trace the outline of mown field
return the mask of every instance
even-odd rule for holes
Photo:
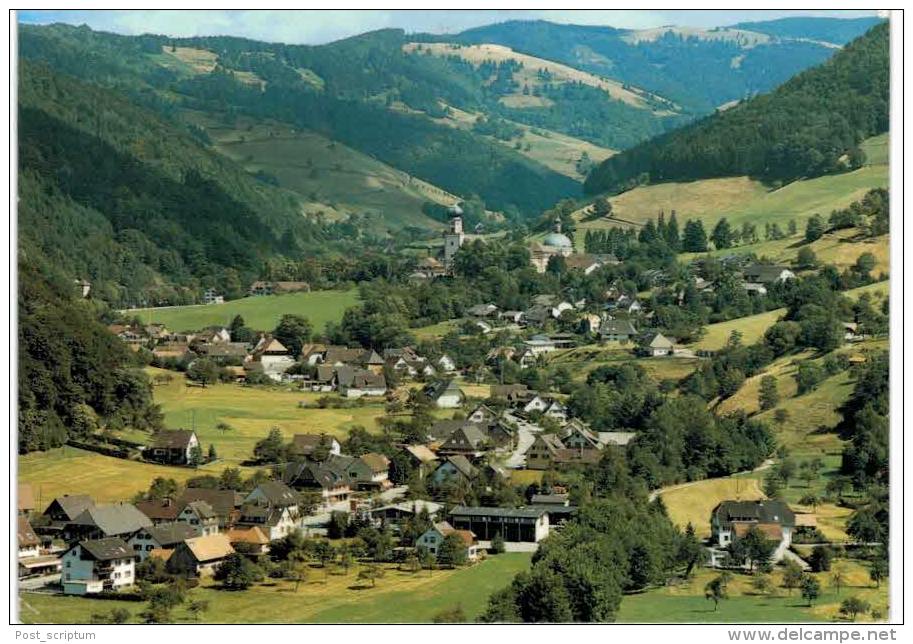
[[[838,613],[840,602],[847,597],[854,596],[864,599],[885,618],[888,614],[888,583],[882,583],[879,589],[869,580],[866,564],[853,560],[837,560],[831,573],[815,573],[822,588],[822,595],[810,608],[797,590],[789,591],[782,587],[782,569],[778,568],[771,575],[776,590],[770,595],[759,595],[751,586],[751,575],[736,575],[728,586],[729,598],[720,602],[719,608],[715,611],[713,602],[704,598],[704,586],[719,573],[704,568],[696,572],[691,579],[680,585],[654,589],[624,598],[618,617],[619,623],[773,623],[846,621]],[[832,574],[839,569],[844,579],[839,590],[833,585]],[[873,621],[870,614],[857,621]]]
[[[139,316],[146,323],[164,323],[170,331],[192,331],[215,325],[227,326],[235,315],[241,314],[249,327],[259,330],[272,330],[282,315],[289,313],[302,315],[308,318],[317,332],[322,332],[327,322],[340,320],[344,311],[358,302],[358,293],[356,289],[345,291],[317,291],[268,296],[253,296],[227,302],[223,304],[195,305],[128,310],[127,314]]]
[[[319,568],[313,568],[308,581],[295,592],[293,582],[271,580],[241,592],[227,592],[209,585],[191,591],[191,599],[209,600],[210,610],[198,621],[214,623],[429,623],[438,612],[460,606],[470,622],[484,610],[491,593],[509,584],[515,574],[529,567],[531,555],[527,553],[507,553],[489,558],[478,564],[454,570],[423,571],[415,573],[396,570],[395,566],[386,566],[386,573],[373,588],[357,580],[354,568],[349,574],[326,574]],[[87,623],[93,612],[106,612],[116,607],[128,609],[134,617],[145,607],[142,603],[30,594],[21,594],[20,599],[20,618],[26,623]],[[178,622],[194,621],[182,608],[173,613]]]

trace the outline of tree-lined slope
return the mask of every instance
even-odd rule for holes
[[[865,160],[858,146],[863,139],[887,131],[889,94],[889,32],[887,24],[881,24],[850,44],[823,65],[800,74],[769,94],[760,96],[674,132],[639,145],[607,160],[594,170],[585,185],[588,192],[619,191],[638,183],[692,180],[704,178],[747,175],[764,179],[786,181],[859,167]]]

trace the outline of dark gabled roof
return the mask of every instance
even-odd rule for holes
[[[300,494],[281,481],[265,481],[257,487],[266,499],[269,504],[279,507],[286,507],[299,504],[301,500]]]
[[[538,440],[545,444],[551,451],[556,451],[564,449],[564,446],[559,437],[554,434],[539,434],[534,441]]]
[[[160,545],[164,547],[173,546],[187,539],[199,536],[199,529],[185,522],[173,522],[156,525],[145,529],[154,540]]]
[[[363,353],[360,358],[361,364],[366,365],[384,365],[384,360],[379,354],[372,350],[368,350]]]
[[[751,281],[757,281],[763,283],[771,282],[779,279],[783,271],[791,271],[790,267],[782,265],[773,265],[759,264],[755,263],[745,267],[742,274]]]
[[[88,540],[79,542],[80,547],[93,558],[99,561],[107,561],[122,558],[133,558],[134,554],[127,544],[121,538],[113,537],[94,540]]]
[[[442,450],[451,449],[464,449],[468,446],[474,450],[487,441],[487,435],[482,425],[471,422],[462,421],[461,426],[450,435],[441,447]],[[465,441],[462,444],[461,439]]]
[[[311,462],[288,463],[283,473],[283,481],[291,485],[310,486],[315,484],[324,489],[332,489],[349,485],[345,475],[324,465]]]
[[[163,430],[155,434],[152,448],[167,449],[187,449],[194,434],[192,430]]]
[[[614,319],[610,320],[605,320],[602,324],[599,330],[600,334],[607,335],[635,335],[637,333],[630,320],[624,319]]]
[[[450,462],[455,469],[469,479],[477,477],[478,471],[465,456],[459,455],[455,455],[453,456],[449,456],[444,463]]]
[[[348,480],[347,470],[357,458],[347,455],[337,455],[331,454],[322,466],[341,478]]]
[[[316,375],[316,381],[323,383],[331,383],[336,375],[336,368],[330,364],[322,364],[317,366]]]
[[[358,458],[369,467],[373,473],[378,473],[388,471],[390,463],[389,459],[382,454],[376,453],[366,453]]]
[[[72,525],[98,528],[106,535],[113,536],[133,533],[142,528],[152,526],[151,520],[131,504],[112,504],[114,505],[95,506],[87,508],[75,519],[71,523]]]
[[[372,372],[364,370],[355,371],[350,387],[355,389],[368,388],[381,388],[386,389],[386,381],[383,374],[376,374]]]
[[[56,497],[45,511],[45,514],[55,504],[60,507],[69,519],[74,519],[87,509],[94,506],[94,501],[89,495],[64,495],[60,497]]]
[[[497,507],[478,507],[458,506],[451,509],[450,516],[490,516],[512,518],[537,518],[549,512],[548,508],[540,506],[530,507],[511,508]]]
[[[20,514],[17,518],[17,538],[19,548],[39,545],[40,541],[34,531],[30,523],[26,517]]]
[[[713,513],[724,525],[736,521],[751,521],[761,523],[778,523],[782,525],[795,526],[795,515],[788,505],[782,501],[768,500],[744,501],[728,500],[722,502],[714,508]]]
[[[228,517],[231,513],[240,503],[239,494],[232,490],[226,490],[203,488],[188,488],[182,493],[178,503],[182,508],[192,501],[202,500],[209,504],[217,515],[221,517]]]
[[[152,520],[174,520],[178,515],[184,505],[170,499],[152,500],[145,500],[137,502],[134,506]]]
[[[243,505],[240,511],[240,517],[237,523],[240,525],[259,525],[276,526],[281,520],[283,516],[284,508],[274,507],[269,507],[253,503]]]
[[[445,419],[436,421],[431,425],[428,431],[428,435],[433,439],[438,440],[444,440],[450,436],[455,431],[467,421],[460,419]]]
[[[462,392],[453,378],[440,380],[430,384],[425,388],[425,392],[432,400],[436,400],[446,394],[457,394],[463,396]]]

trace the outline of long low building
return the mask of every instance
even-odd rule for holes
[[[490,541],[498,533],[507,542],[519,542],[536,543],[546,538],[549,534],[550,527],[549,516],[549,508],[540,506],[536,507],[509,508],[495,507],[473,507],[459,506],[452,509],[449,515],[451,525],[458,530],[471,530],[481,541]]]

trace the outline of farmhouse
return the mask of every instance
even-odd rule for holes
[[[47,518],[48,524],[44,529],[48,532],[54,532],[62,530],[66,525],[74,520],[87,509],[94,506],[94,501],[87,495],[64,495],[54,499],[44,511],[43,516]]]
[[[518,543],[518,542],[537,543],[549,535],[549,521],[548,508],[540,506],[515,508],[457,506],[448,514],[454,528],[472,531],[481,541],[489,541],[499,533],[505,542]]]
[[[188,430],[162,430],[155,435],[153,442],[143,453],[147,460],[153,460],[157,462],[174,465],[186,465],[192,463],[194,449],[199,448],[200,444],[195,432]]]
[[[674,352],[674,343],[668,338],[658,332],[653,332],[643,337],[640,347],[642,352],[646,355],[655,357],[664,356],[671,356]]]
[[[259,527],[255,527],[233,528],[226,532],[226,536],[234,549],[239,552],[255,556],[259,555],[268,554],[270,539]]]
[[[283,473],[283,482],[297,489],[318,489],[324,504],[330,504],[348,499],[351,492],[348,478],[345,474],[325,465],[311,462],[301,462],[297,463],[289,463]]]
[[[274,295],[299,292],[310,292],[310,283],[298,281],[254,281],[249,288],[249,294],[255,296],[270,295]]]
[[[455,430],[439,448],[438,453],[442,455],[453,455],[460,454],[470,457],[480,457],[487,448],[488,438],[481,424],[470,422],[464,422],[459,428]]]
[[[53,554],[42,554],[40,540],[33,530],[28,518],[20,513],[17,517],[17,543],[18,577],[20,578],[58,573],[61,569],[61,559]]]
[[[167,570],[173,574],[192,576],[210,575],[227,556],[234,553],[234,549],[225,533],[189,538],[177,545],[167,562]]]
[[[149,518],[131,504],[118,503],[118,504],[88,507],[72,521],[67,524],[64,531],[67,541],[90,539],[101,539],[111,537],[120,537],[124,539],[128,539],[141,529],[150,527],[152,523]]]
[[[260,365],[264,374],[273,380],[280,381],[285,371],[295,363],[295,359],[289,354],[288,350],[282,343],[268,335],[262,335],[252,352],[252,360]]]
[[[148,558],[153,550],[172,550],[179,544],[187,539],[201,536],[199,529],[185,522],[172,522],[174,523],[161,524],[142,529],[127,541],[128,545],[132,548],[134,555],[140,562]]]
[[[436,382],[429,385],[425,388],[425,392],[438,408],[457,408],[461,406],[465,399],[465,395],[453,379],[449,379]]]
[[[199,500],[188,502],[177,516],[176,521],[184,523],[197,530],[200,536],[205,536],[219,532],[219,520],[213,507],[205,501]]]
[[[322,450],[326,450],[326,455],[332,454],[339,455],[341,452],[341,446],[337,439],[327,434],[295,434],[292,439],[289,449],[290,453],[293,457],[299,457],[312,458],[316,451],[319,454]]]
[[[70,547],[61,558],[62,566],[62,583],[64,595],[84,595],[117,590],[134,585],[135,576],[134,553],[122,539],[116,537],[93,540],[84,540]]]
[[[377,522],[382,521],[389,524],[398,524],[409,519],[425,513],[431,518],[435,517],[443,507],[442,505],[434,502],[422,500],[413,500],[384,506],[370,510],[371,517]]]
[[[774,562],[779,561],[791,544],[792,534],[796,524],[795,514],[784,502],[771,500],[749,501],[726,500],[719,504],[713,509],[710,520],[711,528],[711,538],[717,548],[726,548],[735,538],[742,538],[753,527],[757,527],[769,539],[778,543],[777,548],[773,556]]]
[[[425,549],[434,555],[439,555],[439,552],[447,536],[454,534],[460,537],[466,549],[466,557],[470,560],[476,560],[478,552],[478,546],[474,534],[468,530],[458,530],[445,521],[435,523],[416,540],[416,547]]]
[[[365,396],[383,396],[387,390],[386,380],[383,375],[367,370],[358,369],[348,366],[341,366],[336,368],[337,387],[340,393],[349,398],[359,398]]]
[[[466,481],[473,481],[478,475],[478,471],[464,455],[454,455],[448,457],[429,477],[432,483],[439,485],[444,484],[457,479],[462,479]]]
[[[224,528],[230,525],[237,516],[237,509],[243,500],[240,494],[232,490],[222,490],[203,488],[186,488],[177,501],[181,509],[187,504],[193,501],[204,501],[211,507],[217,518],[219,527]]]
[[[768,285],[774,284],[796,279],[795,273],[786,266],[761,264],[756,263],[748,266],[743,269],[743,275],[746,282]]]
[[[637,331],[629,320],[625,319],[607,319],[602,324],[599,330],[599,333],[603,340],[612,341],[628,341],[637,335]]]
[[[182,507],[176,501],[170,498],[159,499],[143,500],[135,503],[136,508],[144,514],[155,524],[175,522]]]
[[[429,448],[425,445],[407,445],[403,447],[403,452],[418,472],[419,478],[423,478],[436,466],[438,459],[436,454]]]

